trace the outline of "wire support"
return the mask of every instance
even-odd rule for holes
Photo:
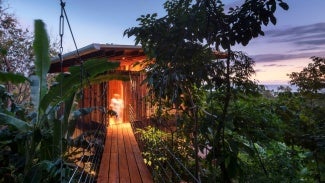
[[[176,161],[180,166],[181,164],[181,166],[188,174],[189,175],[190,175],[193,180],[198,183],[200,182],[188,169],[179,159],[180,158],[177,158],[175,154],[172,152],[170,150],[166,145],[163,145],[163,148],[172,156],[175,161],[176,159]]]
[[[89,175],[89,173],[94,173],[98,170],[94,169],[92,169],[99,161],[101,155],[103,150],[103,148],[94,147],[97,145],[98,146],[104,145],[103,144],[105,136],[101,135],[105,131],[106,127],[102,124],[104,123],[100,123],[95,131],[94,135],[91,136],[93,137],[89,140],[90,142],[86,148],[85,149],[89,151],[89,155],[87,158],[86,155],[84,155],[80,158],[79,162],[74,170],[72,175],[68,183],[73,182],[73,181],[78,174],[77,174],[78,172],[80,174],[77,182],[86,182],[88,181],[82,180],[83,178],[87,180]],[[81,162],[86,162],[91,163],[91,166],[87,174],[85,174],[86,170],[84,165],[80,170],[81,164]],[[90,178],[90,181],[87,182],[92,182],[91,180],[95,180],[92,178]],[[97,149],[94,151],[92,151],[92,149]],[[77,171],[79,170],[81,171],[79,172]]]
[[[67,24],[76,50],[76,55],[80,62],[80,76],[81,98],[82,102],[81,104],[81,108],[85,108],[84,99],[84,83],[91,87],[91,84],[89,80],[89,73],[85,69],[83,65],[83,61],[80,55],[78,47],[76,41],[65,7],[65,2],[62,0],[60,0],[61,12],[59,20],[59,25],[60,47],[59,51],[60,65],[60,69],[62,76],[64,71],[63,68],[63,40],[65,25],[65,20]],[[90,143],[87,148],[82,148],[84,153],[80,160],[76,165],[76,167],[73,171],[72,175],[69,181],[70,183],[74,179],[78,172],[79,176],[79,183],[83,177],[87,182],[94,182],[95,177],[89,174],[89,173],[84,176],[85,170],[85,163],[81,166],[81,162],[87,162],[91,163],[90,169],[94,169],[96,171],[96,167],[99,167],[94,163],[98,163],[101,159],[97,155],[101,156],[103,149],[99,147],[103,145],[103,144],[94,148]],[[100,140],[104,141],[104,139],[100,139],[104,135],[100,135],[98,134],[105,131],[107,126],[102,123],[97,128],[96,132],[88,138],[89,141],[93,141]],[[63,164],[61,164],[61,183],[63,179]],[[60,145],[61,157],[63,154],[62,141]],[[61,99],[63,95],[63,89],[61,85],[60,93]],[[61,140],[62,137],[63,121],[61,121]],[[82,127],[85,122],[83,117],[81,117],[81,121]],[[89,155],[87,159],[85,156],[85,150]],[[61,109],[64,110],[64,105],[61,105]],[[61,76],[61,82],[64,80]],[[86,80],[86,82],[83,81]]]
[[[157,163],[158,163],[160,168],[161,168],[162,171],[165,176],[166,181],[168,179],[169,179],[170,176],[169,175],[167,172],[167,169],[163,167],[163,166],[160,161],[157,161]],[[161,172],[160,170],[159,172]]]
[[[179,174],[175,169],[173,166],[174,165],[171,165],[169,161],[165,161],[165,162],[171,170],[172,171],[175,176],[176,174],[176,176],[180,182],[182,179]],[[160,150],[158,151],[160,156],[164,156]],[[161,168],[162,166],[162,165],[158,160],[158,162],[160,165]],[[164,168],[165,170],[167,169],[165,168]],[[167,176],[169,177],[171,176]],[[170,179],[172,178],[168,178]],[[173,181],[172,179],[171,181]]]
[[[96,147],[91,147],[96,149],[95,153],[94,151],[94,156],[89,156],[87,162],[91,162],[91,166],[89,170],[91,174],[86,174],[86,177],[84,181],[82,182],[94,182],[91,180],[94,180],[94,176],[89,176],[91,175],[93,175],[97,170],[95,166],[98,165],[99,159],[100,161],[100,156],[96,156],[99,155],[101,155],[103,151],[103,148],[99,147],[99,143],[98,142],[96,142],[95,145],[97,145],[97,149]],[[97,141],[99,140],[100,135],[97,135],[102,131],[104,131],[104,127],[103,125],[99,125],[98,129],[95,135],[94,140]],[[103,139],[101,139],[101,142],[103,142]],[[89,177],[89,181],[86,180],[88,180],[88,176]],[[104,144],[102,143],[100,143],[100,144]]]
[[[60,70],[61,76],[64,76],[63,75],[63,44],[64,26],[64,19],[63,12],[65,4],[61,0],[61,4],[60,2],[61,8],[61,12],[59,20],[59,27],[60,45],[59,53],[60,65]],[[62,142],[63,136],[62,132],[63,130],[63,120],[64,119],[60,120],[60,154],[61,158],[60,167],[60,179],[62,183],[63,181],[63,146]],[[63,89],[61,84],[60,91],[60,98],[62,98],[63,94]],[[61,105],[60,108],[60,112],[61,110],[64,116],[63,109],[64,105]],[[62,77],[61,78],[60,82],[62,83],[63,81],[63,77]],[[60,115],[62,115],[61,113]]]
[[[76,51],[78,57],[80,58],[79,50],[78,49],[75,39],[70,23],[65,9],[65,3],[61,0],[60,1],[60,2],[62,9],[64,15],[66,19],[66,21],[68,25],[69,30],[74,44]]]
[[[156,148],[156,152],[160,152],[159,153],[155,155],[161,155],[164,150],[167,154],[169,154],[172,159],[176,163],[180,166],[180,168],[184,170],[192,180],[197,183],[200,183],[201,181],[197,179],[194,175],[180,160],[168,147],[168,146],[165,142],[161,141],[161,145],[159,145],[160,149],[158,151]],[[179,179],[181,178],[179,174],[175,168],[169,163],[171,162],[167,162],[167,164],[170,168],[171,170],[177,177]],[[162,172],[165,176],[169,177],[166,169],[161,163],[162,162],[157,161],[158,166],[161,168]],[[144,141],[140,140],[139,136],[138,138],[137,136],[137,141],[141,143],[138,144],[147,143]],[[135,124],[132,125],[134,131],[135,127],[136,129]],[[154,173],[157,170],[153,170]],[[161,176],[159,173],[157,175]],[[143,128],[142,126],[141,128]]]

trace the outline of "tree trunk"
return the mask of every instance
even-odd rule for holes
[[[219,124],[217,133],[219,136],[219,140],[216,142],[218,143],[217,146],[219,156],[224,156],[225,148],[225,126],[226,118],[228,113],[228,109],[231,97],[231,91],[230,72],[230,57],[231,51],[229,47],[228,52],[228,57],[226,63],[226,95],[224,99],[223,111],[222,114],[220,124]],[[232,182],[229,176],[227,169],[225,165],[225,161],[222,161],[220,164],[220,168],[222,172],[223,182],[230,183]]]

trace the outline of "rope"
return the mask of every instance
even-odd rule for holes
[[[60,72],[62,77],[60,82],[62,83],[63,81],[63,44],[64,26],[64,19],[63,12],[65,4],[61,1],[60,6],[61,4],[61,14],[59,20],[59,27],[60,45],[59,53],[60,63]],[[64,117],[61,121],[60,128],[60,153],[61,157],[60,166],[60,179],[62,183],[63,181],[63,148],[62,141],[63,133],[62,135],[63,127],[63,123]],[[63,94],[63,87],[61,83],[60,92],[60,98],[62,98]],[[63,111],[65,110],[60,110]],[[63,107],[62,105],[61,107]]]
[[[190,176],[195,182],[200,182],[188,169],[179,159],[179,158],[176,157],[174,153],[173,154],[165,144],[164,146],[163,146],[166,151],[167,149],[167,151],[174,159],[174,161],[175,159],[178,164],[179,162],[179,166],[180,164],[183,168]]]
[[[77,45],[71,26],[70,21],[69,21],[65,7],[65,2],[60,0],[61,12],[59,20],[59,27],[60,45],[59,56],[60,60],[61,76],[63,73],[63,43],[64,29],[64,25],[65,19],[68,26],[75,48],[77,56],[80,62],[80,86],[82,87],[81,92],[82,103],[81,104],[81,108],[85,108],[84,97],[84,92],[83,88],[84,83],[84,79],[86,79],[86,83],[90,86],[90,90],[91,92],[91,87],[90,82],[88,77],[89,73],[85,69]],[[88,135],[90,136],[86,138],[89,140],[88,148],[83,149],[89,151],[89,155],[94,153],[94,156],[88,156],[87,162],[92,163],[89,174],[92,170],[97,168],[93,163],[97,163],[101,160],[95,155],[101,154],[102,148],[94,147],[92,144],[97,140],[104,140],[98,138],[100,137],[99,132],[106,130],[102,128],[106,126],[102,123],[98,126],[93,135]],[[69,182],[73,181],[74,177],[77,173],[78,169],[79,169],[81,164],[85,158],[85,154],[84,153],[73,172]],[[83,166],[78,182],[81,182],[85,171],[85,166]],[[60,179],[63,183],[63,161],[61,161],[60,170],[61,168],[61,172]],[[86,181],[93,182],[95,177],[93,176],[88,176],[88,173],[86,177],[85,176]],[[84,119],[82,115],[81,120],[81,124],[80,129],[81,127],[84,134],[85,132],[84,123]],[[61,156],[63,156],[63,152],[62,141],[61,141],[60,148]],[[90,97],[89,104],[90,105],[86,107],[91,107],[92,98],[91,93],[89,93]],[[63,95],[63,89],[61,85],[60,91],[61,99]],[[61,139],[62,139],[63,122],[61,122]],[[96,148],[95,152],[91,149]],[[61,84],[63,79],[61,78]]]
[[[180,166],[180,168],[184,170],[187,174],[188,178],[192,178],[190,179],[194,180],[192,181],[197,183],[202,182],[194,176],[194,175],[184,164],[173,152],[164,141],[160,141],[159,149],[155,149],[155,151],[159,153],[153,155],[161,156],[163,152],[167,153],[172,158],[172,162],[173,161]],[[175,167],[172,166],[169,161],[166,161],[166,164],[168,167],[164,167],[161,163],[160,161],[155,162],[158,164],[161,173],[158,173],[154,174],[160,177],[156,177],[162,180],[168,180],[170,179],[170,175],[166,172],[168,171],[166,168],[170,167],[169,168],[177,178],[177,179],[181,180],[181,178]],[[143,142],[138,136],[137,139],[139,146],[141,143],[145,143],[147,142]],[[132,125],[134,132],[135,130],[135,125]],[[153,173],[155,173],[155,171],[156,170],[152,169]],[[140,127],[143,128],[143,127],[144,126]]]
[[[99,133],[100,131],[104,131],[102,130],[104,126],[102,125],[98,125],[97,129],[96,129],[92,139],[88,140],[92,143],[88,143],[88,145],[85,149],[90,151],[89,155],[86,161],[85,156],[82,156],[80,160],[71,177],[69,181],[69,183],[73,181],[75,176],[77,175],[77,171],[81,166],[81,162],[90,162],[91,154],[92,154],[91,150],[93,146],[94,143],[91,142],[96,142],[97,139],[98,141]],[[81,173],[80,171],[80,176],[77,182],[82,182],[82,178],[84,173],[85,173],[85,166],[83,166]],[[100,148],[97,148],[94,154],[98,154],[98,153],[100,150]],[[94,166],[94,160],[92,163],[92,166]],[[87,176],[86,177],[87,179]]]
[[[61,3],[62,10],[66,19],[66,21],[68,25],[70,32],[70,33],[72,37],[73,41],[76,51],[78,57],[80,58],[79,50],[78,49],[75,39],[70,23],[65,9],[65,2],[64,4],[62,0],[60,0],[60,5]]]

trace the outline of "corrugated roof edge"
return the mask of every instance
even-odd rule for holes
[[[110,44],[106,44],[95,43],[88,45],[79,49],[78,49],[80,56],[84,55],[91,52],[100,50],[105,48],[109,48],[130,49],[137,49],[142,48],[141,46],[129,45],[124,45]],[[63,59],[77,58],[77,52],[76,50],[74,51],[63,54]],[[57,56],[51,59],[51,63],[55,63],[60,62],[60,58]]]

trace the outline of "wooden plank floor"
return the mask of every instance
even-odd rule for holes
[[[97,182],[100,183],[153,183],[152,177],[148,169],[144,163],[142,156],[130,125],[129,123],[122,123],[118,124],[111,125],[107,128],[107,132],[105,144],[105,148],[102,157],[98,177]]]

